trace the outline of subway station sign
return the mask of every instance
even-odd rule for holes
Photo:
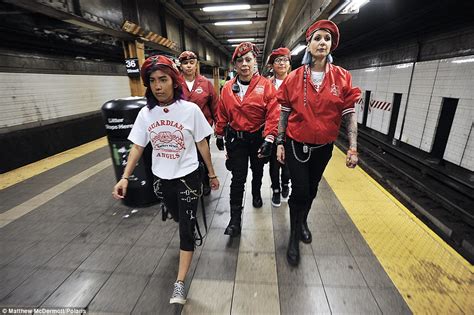
[[[140,72],[138,58],[127,58],[129,59],[125,59],[125,63],[128,76],[133,78],[138,77],[140,76]]]

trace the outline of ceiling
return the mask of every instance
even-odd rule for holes
[[[213,0],[158,0],[166,5],[172,4],[176,8],[184,13],[186,25],[190,25],[186,19],[191,21],[206,33],[207,39],[230,57],[234,49],[228,39],[254,37],[254,41],[265,54],[281,45],[290,45],[290,50],[298,43],[304,43],[304,31],[311,22],[320,16],[315,13],[319,5],[330,3],[328,15],[339,7],[345,0]],[[402,41],[429,33],[434,33],[473,25],[473,1],[467,0],[371,0],[357,14],[343,15],[336,15],[333,19],[338,25],[341,31],[341,43],[335,55],[343,56],[351,54],[355,51],[369,50],[381,45]],[[40,52],[58,52],[95,59],[123,61],[122,39],[111,33],[106,33],[68,23],[53,17],[17,6],[13,0],[0,0],[0,15],[2,19],[0,26],[0,46],[4,49],[25,49]],[[230,4],[246,3],[251,5],[250,10],[238,11],[203,12],[201,8],[207,5]],[[243,19],[252,21],[251,25],[225,26],[216,26],[214,22]],[[116,3],[111,0],[101,0],[100,3]],[[301,58],[302,52],[295,59]]]
[[[177,2],[190,16],[196,20],[204,27],[231,53],[236,49],[232,46],[236,42],[229,42],[228,39],[253,38],[252,42],[256,44],[261,51],[263,49],[269,9],[269,0],[254,0],[250,1],[236,0],[221,1],[217,0],[196,1],[194,0],[182,0]],[[251,9],[245,10],[222,11],[214,12],[204,12],[202,8],[208,6],[242,4],[242,3],[249,4]],[[226,21],[243,21],[241,20],[251,21],[253,24],[243,25],[220,26],[214,24],[215,22]]]

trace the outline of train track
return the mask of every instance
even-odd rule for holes
[[[440,170],[435,164],[426,159],[422,159],[402,148],[390,144],[363,128],[359,129],[358,146],[360,166],[369,173],[383,186],[397,196],[400,201],[449,244],[472,264],[474,263],[474,185],[453,173]],[[335,144],[343,150],[347,150],[347,140],[343,129],[339,139],[343,140]]]

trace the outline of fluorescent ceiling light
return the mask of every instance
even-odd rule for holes
[[[236,38],[234,39],[228,39],[228,42],[238,42],[253,41],[256,39],[254,38]]]
[[[252,7],[248,4],[238,4],[236,5],[228,5],[214,6],[210,6],[204,7],[203,6],[202,11],[208,12],[227,11],[244,10],[248,10]]]
[[[292,50],[291,55],[297,55],[303,50],[306,48],[306,45],[300,44]]]
[[[364,72],[373,72],[377,70],[377,68],[369,68],[364,70],[366,71]]]
[[[411,67],[413,65],[410,63],[406,63],[404,64],[400,64],[395,67],[398,69],[402,69]]]
[[[465,63],[469,63],[474,62],[474,58],[469,58],[467,59],[463,59],[453,60],[452,63],[460,64]]]
[[[341,14],[354,14],[358,13],[360,8],[369,2],[371,1],[369,0],[352,0],[341,12]]]
[[[249,20],[243,20],[241,21],[231,21],[217,22],[213,24],[217,26],[235,25],[245,25],[252,24],[253,22]]]
[[[240,45],[238,44],[232,44],[231,47],[238,47]]]

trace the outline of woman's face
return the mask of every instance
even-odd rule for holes
[[[288,72],[290,68],[290,61],[288,57],[286,56],[278,56],[278,57],[274,59],[273,65],[272,65],[274,73],[276,73],[280,76],[283,76],[288,73]]]
[[[183,74],[189,76],[193,76],[196,74],[197,64],[197,60],[195,59],[190,59],[186,60],[183,60],[181,63],[181,68],[183,72]]]
[[[237,73],[240,77],[246,81],[251,79],[252,75],[253,77],[255,62],[256,64],[256,59],[253,53],[251,51],[241,57],[235,59],[235,66]]]
[[[154,96],[160,103],[165,104],[169,103],[173,100],[174,96],[174,83],[172,79],[169,75],[164,72],[160,70],[155,70],[157,71],[152,72],[150,76],[150,87]]]
[[[331,33],[325,30],[321,29],[316,31],[313,35],[309,44],[309,49],[311,54],[314,59],[322,59],[326,57],[330,52],[332,44],[332,38]]]

